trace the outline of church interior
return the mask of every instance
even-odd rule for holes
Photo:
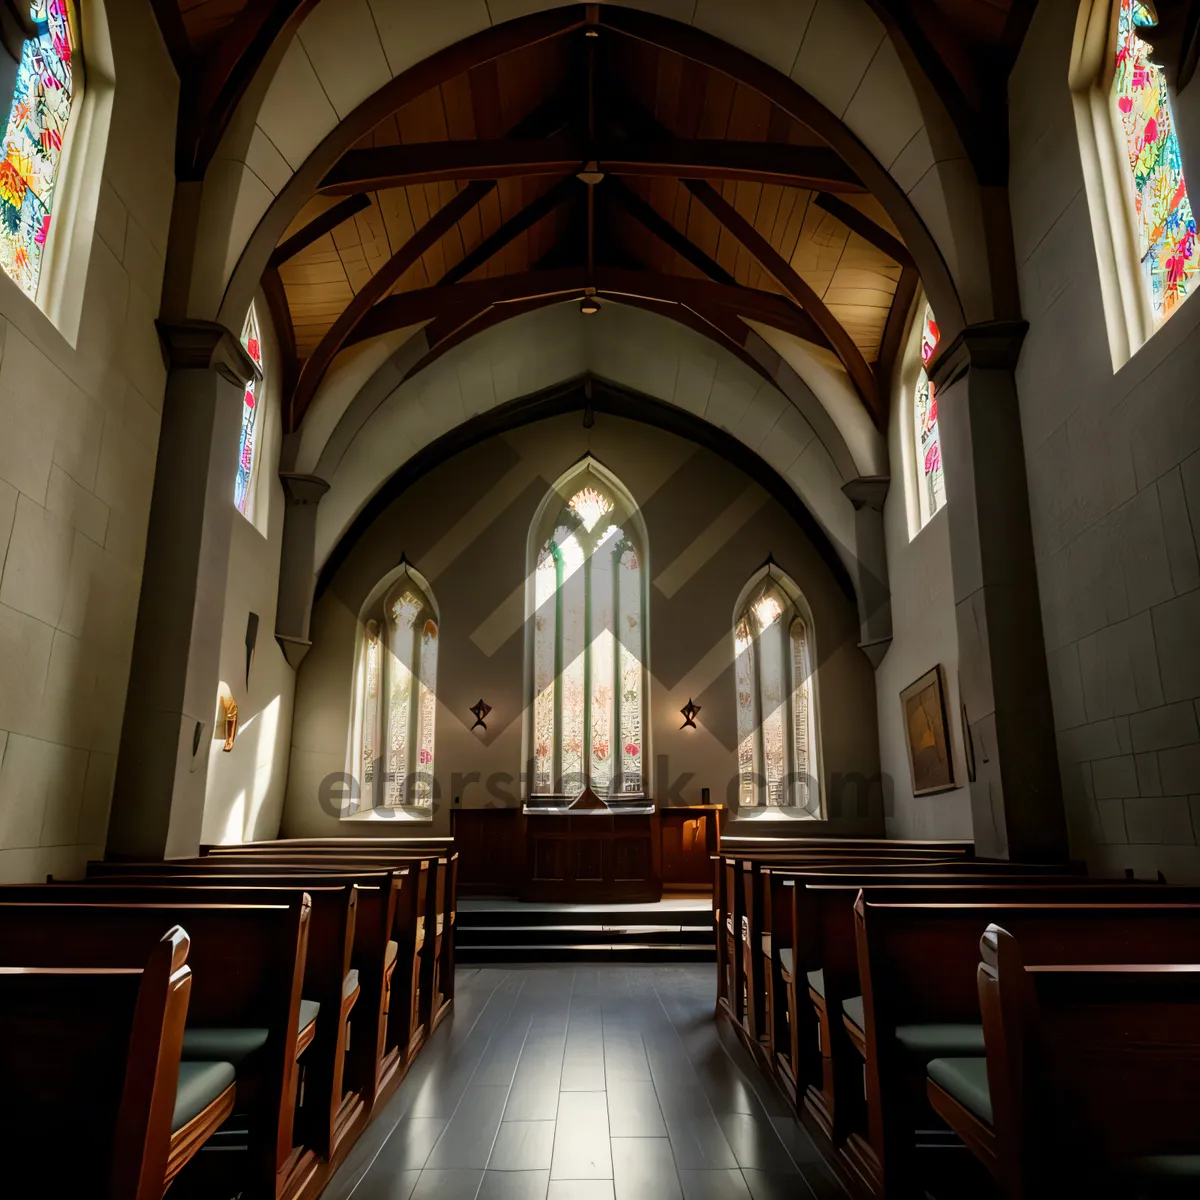
[[[3,1194],[122,1200],[1045,1200],[1071,1195],[1137,1200],[1200,1195],[1200,380],[1200,246],[1187,183],[1200,187],[1199,0],[0,0],[0,92],[12,93],[0,166],[0,1121],[10,1138]]]

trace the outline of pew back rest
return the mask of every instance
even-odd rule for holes
[[[1016,1100],[1015,1117],[1027,1151],[1040,1161],[1088,1166],[1155,1155],[1200,1153],[1200,1124],[1196,1118],[1195,1097],[1200,1081],[1200,964],[1193,932],[1178,944],[1179,956],[1164,963],[1126,957],[1134,943],[1121,936],[1109,955],[1091,961],[1035,962],[1028,929],[1019,935],[992,925],[982,940],[983,964],[978,968],[981,1001],[989,984],[997,1004],[984,1014],[989,1053],[989,1077],[998,1076],[993,1091],[1002,1107]],[[999,1023],[1007,1027],[1019,1064],[1004,1055],[997,1034]],[[1015,1066],[1016,1078],[1006,1082],[1000,1077]],[[1089,949],[1101,953],[1105,946],[1097,940]],[[1144,919],[1138,928],[1146,934],[1152,926]],[[1184,932],[1177,927],[1154,940]]]
[[[860,981],[872,1022],[880,1028],[915,1022],[979,1022],[977,975],[979,939],[991,922],[999,923],[1021,937],[1029,962],[1111,960],[1114,954],[1134,963],[1156,962],[1165,953],[1187,953],[1200,962],[1200,890],[1128,885],[1112,889],[1088,889],[1087,898],[1045,890],[983,896],[969,902],[927,895],[898,900],[893,893],[867,889],[856,909]],[[1170,902],[1162,893],[1174,893]]]
[[[191,984],[187,935],[176,926],[154,944],[143,968],[0,967],[0,1081],[0,1115],[9,1145],[40,1175],[38,1194],[53,1198],[101,1193],[113,1200],[160,1200],[169,1151],[180,1052]]]

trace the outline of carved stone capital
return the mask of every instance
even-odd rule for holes
[[[967,327],[935,356],[928,373],[936,389],[941,390],[954,383],[971,369],[1011,370],[1015,368],[1029,323],[1022,321],[989,321]]]
[[[890,485],[890,476],[860,476],[845,483],[842,490],[857,511],[865,507],[881,513]]]
[[[242,346],[239,338],[223,325],[217,322],[193,320],[172,323],[160,321],[156,323],[168,368],[214,370],[236,386],[243,387],[250,381],[262,381],[262,371]]]
[[[314,475],[281,471],[279,475],[287,501],[293,505],[317,504],[329,489],[330,483]]]

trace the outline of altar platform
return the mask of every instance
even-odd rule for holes
[[[572,962],[676,963],[716,961],[710,898],[680,896],[647,903],[603,904],[524,902],[511,899],[461,898],[458,905],[456,959],[459,964],[488,963]]]

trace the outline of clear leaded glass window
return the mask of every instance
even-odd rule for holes
[[[534,611],[530,627],[533,643],[532,796],[575,796],[588,786],[600,796],[644,796],[644,724],[645,609],[642,548],[628,504],[598,476],[587,469],[576,476],[577,486],[567,486],[565,502],[556,494],[540,525],[550,531],[538,541],[532,572]]]
[[[28,10],[38,33],[23,44],[0,163],[0,265],[30,298],[36,297],[52,216],[59,169],[71,114],[81,81],[70,0],[34,0]]]
[[[738,747],[739,802],[742,806],[795,808],[819,816],[820,804],[819,768],[813,701],[811,634],[807,620],[774,575],[768,574],[741,607],[734,622],[735,674]]]
[[[1152,48],[1140,34],[1158,23],[1153,6],[1138,0],[1119,0],[1112,98],[1124,137],[1130,179],[1137,251],[1144,274],[1155,324],[1163,322],[1194,287],[1199,257],[1196,223],[1183,174],[1180,149],[1163,69],[1151,61]]]
[[[252,492],[260,408],[257,384],[252,377],[245,387],[239,437],[239,453],[235,486],[235,504],[240,512],[248,514]],[[247,315],[242,334],[242,344],[251,358],[261,369],[263,364],[260,334],[255,310],[253,304]]]
[[[938,344],[939,330],[931,309],[926,304],[921,321],[920,364],[914,398],[914,434],[921,527],[945,504],[945,488],[938,422],[937,401],[934,386],[926,371]]]
[[[357,773],[363,807],[431,806],[433,796],[437,659],[439,628],[437,614],[427,583],[406,566],[378,609],[363,625],[359,664],[357,737]]]

